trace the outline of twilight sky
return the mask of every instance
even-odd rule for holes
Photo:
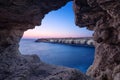
[[[23,39],[24,38],[42,38],[57,37],[87,37],[92,36],[93,32],[94,31],[90,31],[85,28],[79,28],[79,27],[75,25],[74,14],[72,6],[72,2],[69,2],[67,5],[56,11],[53,11],[46,15],[44,19],[42,21],[42,25],[40,26],[36,26],[35,29],[30,29],[24,33]]]

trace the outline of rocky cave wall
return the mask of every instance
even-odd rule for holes
[[[93,65],[88,69],[87,74],[88,75],[95,78],[97,80],[120,80],[120,1],[118,0],[74,0],[74,9],[76,17],[76,25],[83,27],[87,26],[88,29],[93,30],[95,31],[93,35],[94,37],[96,50],[95,55],[95,59]]]
[[[92,80],[91,78],[74,69],[57,66],[46,64],[39,60],[41,59],[35,55],[21,55],[18,48],[19,48],[19,46],[18,44],[20,40],[23,35],[24,31],[25,31],[28,29],[34,28],[36,25],[40,25],[42,20],[47,13],[53,10],[56,10],[60,8],[66,4],[66,3],[71,0],[0,0],[0,80]]]
[[[29,55],[21,55],[18,49],[19,45],[18,44],[25,30],[33,28],[37,25],[41,25],[41,22],[45,15],[49,12],[53,10],[56,10],[63,6],[69,1],[72,1],[70,0],[0,0],[0,80],[94,80],[78,71],[73,69],[55,66],[46,64],[40,61],[38,57],[35,55],[27,56]],[[88,29],[93,30],[95,31],[94,35],[94,39],[96,42],[96,53],[94,62],[89,69],[87,73],[87,75],[91,76],[97,80],[119,80],[120,78],[120,26],[119,28],[120,20],[120,1],[118,0],[74,0],[74,8],[76,19],[76,25],[82,27],[86,26]]]

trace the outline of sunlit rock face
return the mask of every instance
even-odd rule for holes
[[[95,59],[93,64],[89,69],[87,73],[89,75],[97,80],[119,80],[120,78],[120,26],[120,1],[118,0],[74,0],[74,9],[76,17],[76,25],[80,26],[81,27],[85,27],[85,25],[88,29],[96,31],[94,33],[94,39],[96,42],[95,44],[96,48],[96,52]]]
[[[72,45],[70,44],[78,45],[89,46],[93,47],[94,45],[94,40],[91,38],[47,38],[45,39],[38,39],[34,42],[44,42],[57,43],[65,44],[69,44]]]
[[[89,77],[74,69],[62,67],[55,66],[46,64],[39,60],[39,58],[35,55],[29,55],[31,56],[25,55],[21,55],[18,49],[19,47],[18,43],[23,35],[23,32],[28,29],[34,28],[36,25],[40,25],[41,23],[41,21],[47,13],[53,10],[58,10],[56,9],[60,8],[66,4],[66,3],[71,0],[0,0],[0,80],[93,80],[89,78]]]

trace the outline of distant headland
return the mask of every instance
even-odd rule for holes
[[[92,37],[82,37],[78,38],[44,38],[38,39],[34,42],[43,42],[56,43],[66,44],[70,44],[73,45],[71,44],[75,45],[79,45],[90,46],[94,46],[94,41]]]

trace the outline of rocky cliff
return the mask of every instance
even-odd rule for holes
[[[48,38],[38,39],[34,42],[43,42],[56,43],[64,44],[77,45],[81,45],[85,46],[94,47],[94,39],[93,41],[92,37],[85,37],[87,38],[83,37],[85,38]]]
[[[89,75],[97,80],[120,80],[120,26],[120,1],[118,0],[74,0],[74,9],[76,17],[76,25],[80,26],[81,27],[87,26],[88,29],[93,30],[95,31],[93,36],[94,36],[96,50],[95,59],[93,64],[89,69],[87,73]]]
[[[0,80],[92,80],[87,76],[78,71],[77,70],[68,68],[55,66],[46,64],[39,60],[39,58],[35,55],[27,56],[29,55],[21,55],[18,49],[19,47],[18,43],[23,35],[23,32],[28,29],[34,28],[36,25],[40,25],[42,20],[47,13],[53,10],[56,10],[60,8],[66,4],[66,3],[71,0],[0,0]]]

